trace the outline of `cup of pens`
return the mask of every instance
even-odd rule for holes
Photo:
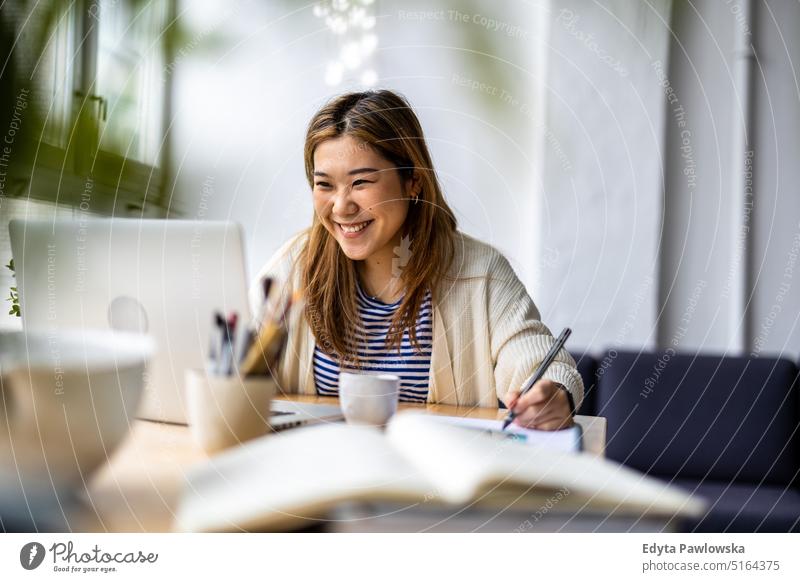
[[[287,315],[298,298],[292,298],[274,309],[267,309],[271,280],[264,287],[265,305],[253,323],[241,333],[237,333],[238,314],[232,313],[225,317],[219,312],[214,315],[206,370],[187,369],[185,381],[188,418],[193,439],[208,453],[212,454],[269,433],[270,401],[277,388],[274,374],[287,340]]]
[[[196,443],[201,446],[206,453],[213,454],[255,438],[261,437],[270,432],[269,421],[270,402],[275,390],[275,381],[270,375],[251,378],[243,378],[239,376],[221,376],[209,374],[207,370],[190,369],[186,371],[187,409],[191,433]]]

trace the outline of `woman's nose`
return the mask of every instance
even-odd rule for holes
[[[344,217],[354,214],[358,209],[358,205],[351,199],[351,189],[346,186],[338,189],[334,195],[333,214],[337,216]]]

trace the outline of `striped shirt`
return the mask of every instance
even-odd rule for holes
[[[357,306],[360,320],[358,325],[359,335],[366,338],[366,345],[359,346],[357,350],[362,372],[396,374],[400,379],[400,401],[426,402],[428,393],[433,330],[432,320],[431,293],[427,292],[421,306],[416,325],[416,336],[421,349],[421,354],[416,351],[410,341],[408,330],[404,332],[399,353],[396,347],[388,350],[385,344],[392,317],[400,305],[402,298],[395,303],[387,304],[368,296],[357,283]],[[339,363],[315,345],[313,361],[316,391],[319,395],[338,396],[338,380],[340,369]]]

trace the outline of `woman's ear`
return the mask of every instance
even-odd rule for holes
[[[415,199],[419,197],[422,191],[422,181],[419,172],[415,170],[412,175],[408,182],[408,187],[407,192],[410,197]]]

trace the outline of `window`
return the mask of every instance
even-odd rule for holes
[[[124,215],[148,210],[148,215],[164,213],[163,179],[164,123],[170,76],[164,74],[168,44],[168,31],[174,12],[174,0],[77,0],[73,2],[30,0],[4,3],[4,35],[13,37],[10,63],[15,67],[13,83],[7,83],[9,71],[3,73],[3,91],[8,93],[13,84],[14,95],[4,95],[6,113],[11,112],[9,97],[22,96],[27,106],[23,121],[25,142],[15,145],[6,195],[42,200],[68,206],[89,205],[92,213]]]
[[[117,0],[101,0],[99,4],[102,17],[98,41],[96,93],[101,96],[100,108],[104,123],[99,137],[100,149],[156,167],[163,139],[163,105],[165,96],[166,72],[162,35],[168,16],[166,2],[121,3]]]

